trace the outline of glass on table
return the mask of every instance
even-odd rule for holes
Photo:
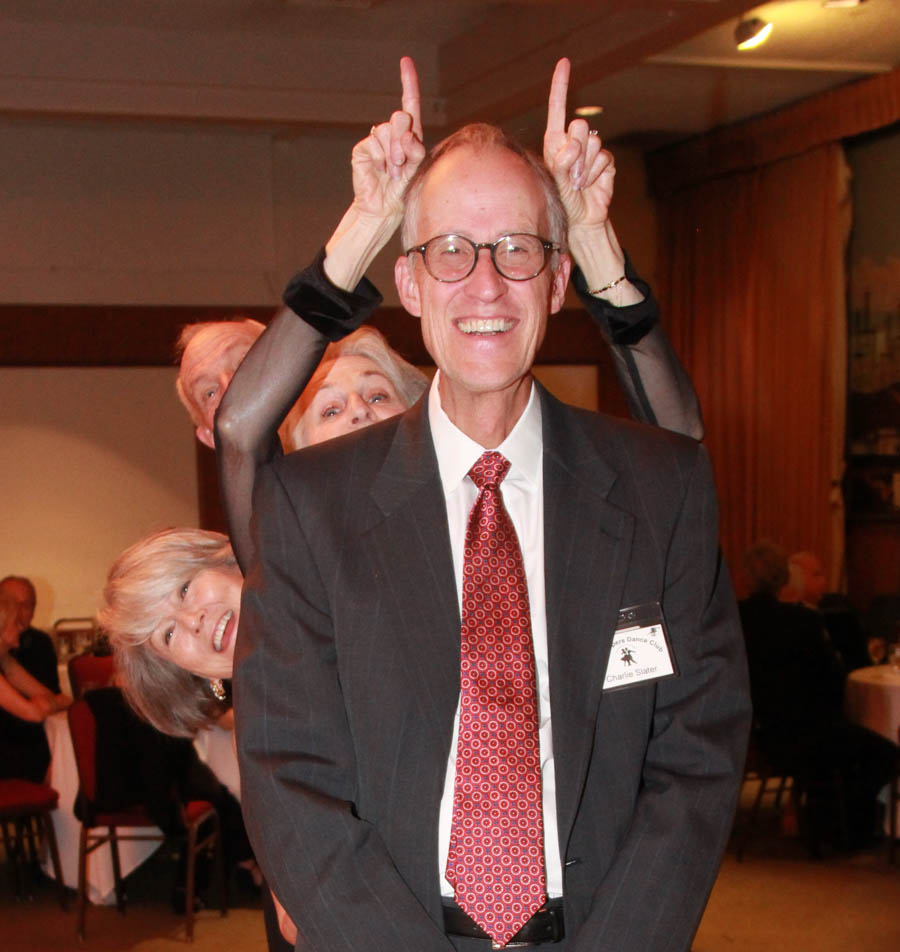
[[[888,662],[896,672],[900,673],[900,643],[895,642],[889,646],[887,653]]]

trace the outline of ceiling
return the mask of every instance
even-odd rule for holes
[[[780,0],[751,9],[775,25],[767,45],[742,54],[734,49],[733,32],[740,15],[753,6],[740,0],[517,0],[116,0],[0,0],[0,116],[102,121],[253,123],[291,132],[342,127],[364,130],[390,113],[399,100],[399,56],[410,53],[419,66],[426,134],[430,139],[473,118],[503,123],[527,141],[537,142],[542,133],[547,86],[556,59],[567,54],[573,63],[570,104],[602,104],[604,114],[592,122],[608,142],[624,141],[647,147],[673,141],[781,106],[832,87],[896,68],[900,62],[900,1],[868,0],[854,9],[823,9],[821,0]]]

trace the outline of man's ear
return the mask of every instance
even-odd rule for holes
[[[572,260],[568,253],[559,253],[559,260],[557,268],[552,277],[551,290],[550,313],[555,314],[561,309],[565,300],[566,289],[568,284],[572,266]]]
[[[198,425],[195,431],[197,439],[202,443],[211,449],[215,450],[215,447],[213,431],[206,425]]]
[[[395,282],[402,305],[413,317],[421,317],[421,302],[418,285],[413,272],[413,266],[408,256],[400,256],[396,261],[394,270]]]

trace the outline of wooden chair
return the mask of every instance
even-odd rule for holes
[[[34,866],[39,862],[32,823],[36,822],[47,843],[59,892],[60,903],[63,909],[67,909],[67,898],[55,833],[50,813],[57,807],[59,793],[49,786],[21,779],[2,779],[0,783],[0,822],[2,826],[4,843],[14,882],[14,888],[17,896],[26,895],[24,866],[30,861]],[[26,857],[26,842],[29,849]]]
[[[58,618],[53,624],[52,635],[55,642],[58,655],[63,658],[83,652],[92,648],[96,635],[96,628],[94,619],[89,617]]]
[[[80,784],[78,804],[82,818],[78,865],[78,899],[77,936],[80,943],[84,940],[87,897],[87,856],[106,842],[110,845],[114,877],[117,910],[124,914],[126,901],[117,843],[127,840],[166,840],[166,836],[161,832],[141,805],[135,805],[111,812],[103,811],[96,807],[97,783],[96,767],[97,741],[96,721],[87,701],[78,700],[67,711]],[[217,813],[212,804],[206,801],[190,801],[182,806],[182,818],[185,829],[187,869],[185,907],[186,932],[188,941],[193,941],[194,896],[196,857],[202,851],[215,848],[220,886],[220,906],[223,917],[226,913],[224,860]],[[142,833],[121,833],[123,827],[145,829]],[[202,824],[207,824],[207,833],[201,833]]]
[[[114,676],[114,659],[112,655],[100,656],[89,654],[81,654],[70,658],[67,665],[73,696],[76,700],[81,699],[87,691],[99,687],[103,687],[112,683]]]

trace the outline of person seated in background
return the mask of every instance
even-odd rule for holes
[[[42,722],[50,715],[66,708],[73,702],[67,695],[51,691],[25,670],[23,666],[12,656],[12,652],[18,645],[22,627],[19,603],[6,591],[0,589],[0,778],[17,778],[44,783],[50,761],[50,753]]]
[[[788,560],[789,580],[779,595],[780,600],[788,602],[798,602],[819,613],[834,649],[838,652],[847,672],[869,665],[871,661],[867,644],[867,639],[858,615],[846,595],[839,593],[827,593],[827,577],[821,560],[811,551],[801,551],[791,555]]]
[[[10,575],[0,580],[0,590],[11,596],[19,606],[19,616],[18,623],[20,627],[19,646],[11,652],[13,657],[35,678],[54,694],[60,693],[60,687],[57,655],[53,640],[50,635],[32,626],[36,605],[36,593],[33,583],[28,578]]]
[[[746,643],[757,744],[776,769],[792,776],[809,795],[810,842],[814,847],[837,832],[839,817],[837,800],[824,798],[821,792],[837,774],[843,786],[849,846],[858,848],[871,844],[878,828],[877,792],[889,781],[897,762],[898,747],[883,737],[848,720],[843,712],[845,672],[840,657],[830,643],[821,614],[800,603],[784,603],[777,597],[789,579],[787,551],[770,541],[759,541],[745,552],[745,568],[752,594],[738,604]]]

